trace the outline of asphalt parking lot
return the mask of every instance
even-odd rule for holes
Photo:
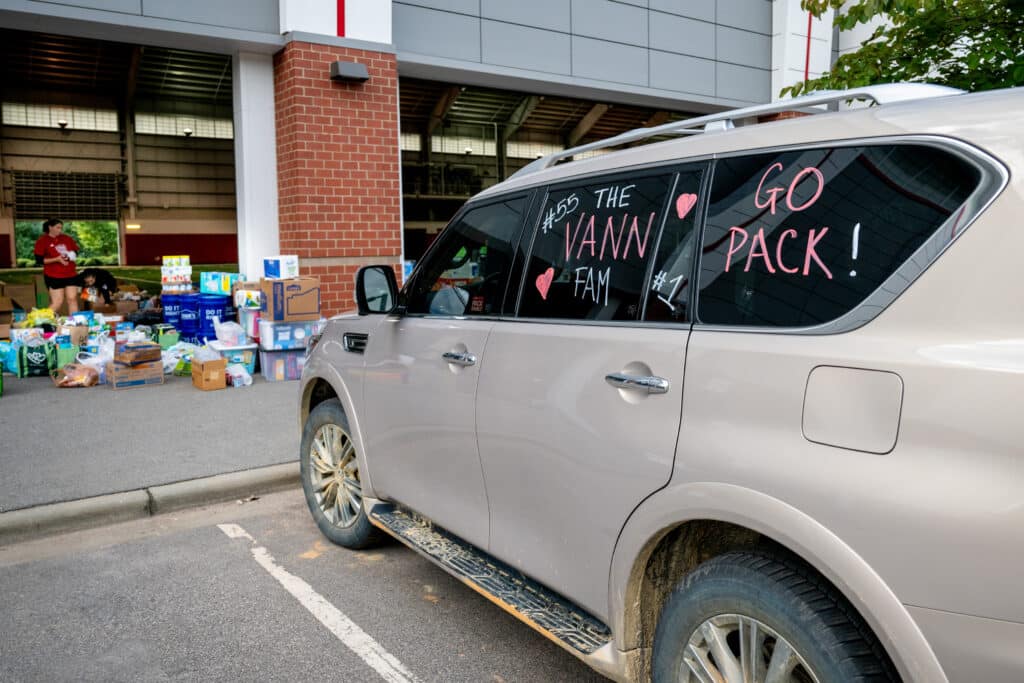
[[[165,384],[114,390],[106,386],[83,388],[58,388],[46,377],[18,379],[7,374],[0,409],[0,544],[6,523],[66,505],[68,523],[87,527],[97,502],[131,499],[152,513],[154,488],[171,485],[178,504],[198,504],[253,492],[281,487],[281,472],[295,470],[290,483],[297,486],[298,382],[268,382],[258,375],[251,386],[204,392],[193,387],[190,378],[165,376]],[[210,483],[242,480],[241,488],[218,492]]]

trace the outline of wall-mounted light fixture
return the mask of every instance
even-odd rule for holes
[[[367,68],[364,64],[357,62],[336,61],[331,63],[330,70],[330,79],[337,82],[366,82],[370,77]]]
[[[68,125],[68,121],[64,119],[58,119],[57,124],[61,129],[65,129]]]
[[[472,147],[466,147],[464,150],[465,155],[470,155],[474,152],[473,151]]]
[[[189,137],[193,134],[193,130],[189,127],[185,127],[182,132],[183,132],[184,136]]]
[[[125,226],[126,230],[141,230],[142,228],[141,224],[126,224]]]

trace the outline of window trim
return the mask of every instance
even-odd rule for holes
[[[528,209],[515,249],[519,250],[527,242],[525,259],[531,254],[541,210],[551,190],[579,183],[606,173],[610,175],[646,173],[666,169],[673,174],[673,187],[678,181],[679,166],[704,164],[706,168],[701,201],[696,210],[694,230],[703,246],[710,188],[714,180],[717,160],[751,155],[788,152],[831,147],[873,146],[891,144],[931,146],[951,153],[975,167],[981,175],[978,185],[964,203],[963,225],[955,236],[923,262],[915,265],[915,257],[942,242],[937,236],[943,233],[954,216],[939,225],[921,247],[859,304],[843,315],[829,322],[807,327],[772,327],[742,326],[702,323],[698,320],[699,275],[702,254],[700,248],[692,266],[692,277],[697,286],[693,288],[689,304],[696,319],[680,323],[660,321],[596,321],[565,318],[536,318],[519,316],[519,305],[526,279],[525,264],[520,274],[517,290],[510,289],[514,284],[510,276],[503,307],[499,315],[471,316],[472,320],[486,320],[519,323],[689,330],[741,333],[803,335],[813,336],[845,333],[866,325],[885,310],[955,243],[1000,195],[1009,182],[1009,171],[1003,163],[982,149],[958,139],[932,134],[917,135],[904,134],[801,142],[796,144],[756,147],[632,165],[618,170],[584,173],[552,183],[538,183],[476,202],[470,200],[451,218],[445,231],[469,210],[517,197],[528,197]],[[408,287],[414,284],[421,267],[436,247],[436,240],[419,261],[402,290],[402,301]],[[471,319],[467,316],[431,316],[435,318]],[[902,287],[886,287],[898,279],[902,281]],[[411,317],[425,317],[430,314],[407,314]],[[657,233],[660,245],[663,224]],[[650,288],[649,272],[644,289]],[[514,305],[510,306],[510,297],[514,297]]]
[[[820,336],[846,333],[857,329],[871,322],[894,302],[964,234],[1004,190],[1009,180],[1009,172],[1003,163],[983,150],[961,140],[931,134],[925,135],[901,135],[854,138],[828,142],[815,142],[733,151],[715,155],[709,179],[713,183],[718,160],[754,155],[790,152],[818,149],[892,145],[932,147],[950,153],[977,169],[981,176],[976,187],[962,204],[962,208],[937,226],[919,247],[870,294],[844,314],[827,322],[809,326],[747,326],[700,322],[699,300],[700,288],[699,278],[703,248],[694,260],[695,296],[693,329],[703,331]],[[951,240],[944,237],[951,224],[957,221],[964,223]],[[700,217],[700,244],[704,245],[707,205]]]
[[[657,250],[671,206],[671,196],[678,182],[679,168],[682,164],[703,163],[710,168],[710,157],[695,160],[674,160],[647,165],[589,174],[582,174],[553,183],[537,186],[536,205],[532,225],[528,223],[520,241],[527,241],[525,258],[517,293],[508,319],[519,321],[540,322],[556,324],[574,324],[589,323],[604,326],[610,325],[631,327],[638,326],[648,327],[652,325],[642,320],[653,264],[647,263],[640,293],[638,316],[636,320],[606,321],[556,317],[525,317],[520,315],[523,294],[527,285],[529,260],[532,255],[543,214],[543,209],[552,193],[590,183],[593,179],[602,178],[602,183],[623,179],[664,175],[668,177],[668,189],[660,209],[661,213],[652,249],[653,258],[658,254]],[[695,226],[695,231],[701,226],[698,222]],[[672,326],[690,325],[686,323]],[[700,221],[699,215],[694,219]]]
[[[536,197],[536,188],[531,188],[511,193],[498,195],[476,202],[470,200],[461,207],[440,232],[417,263],[409,277],[399,292],[398,301],[402,317],[413,318],[484,320],[500,320],[508,295],[514,269],[516,252],[523,240]],[[409,299],[409,295],[422,275],[424,263],[428,262],[439,248],[441,237],[454,225],[460,221],[468,212],[520,198],[524,200],[524,217],[520,224],[518,232],[511,245],[513,257],[510,267],[509,277],[506,281],[499,313],[483,316],[460,316],[413,312],[405,310]]]
[[[694,209],[694,225],[693,232],[695,239],[699,240],[695,255],[691,263],[690,282],[695,283],[695,276],[700,273],[697,267],[700,257],[700,247],[703,243],[704,224],[709,203],[711,182],[714,174],[714,158],[702,158],[694,161],[687,160],[675,163],[673,186],[668,199],[676,195],[679,184],[679,178],[682,173],[701,167],[701,180],[698,192],[698,201]],[[646,279],[640,316],[636,322],[648,327],[668,325],[674,327],[689,327],[694,321],[694,314],[696,310],[696,294],[699,287],[691,287],[687,297],[687,320],[679,323],[667,323],[663,321],[651,321],[645,320],[650,294],[655,264],[653,260],[649,265]],[[668,215],[667,213],[657,237],[654,253],[655,257],[659,253],[665,225]],[[673,210],[669,204],[668,211]]]

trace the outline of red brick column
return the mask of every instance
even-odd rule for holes
[[[357,49],[291,41],[274,59],[275,107],[280,240],[281,254],[298,254],[301,274],[320,277],[322,311],[326,316],[355,308],[353,294],[354,274],[362,264],[391,263],[399,275],[401,250],[399,125],[397,95],[398,82],[395,55]],[[365,65],[371,78],[365,82],[332,82],[329,77],[332,61],[357,61]]]

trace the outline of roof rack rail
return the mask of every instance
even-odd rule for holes
[[[583,152],[636,142],[656,136],[669,134],[686,135],[725,130],[735,127],[734,120],[755,116],[796,110],[853,99],[869,99],[879,106],[896,102],[961,94],[966,91],[941,85],[918,83],[898,83],[874,85],[844,90],[830,90],[764,104],[735,109],[645,128],[637,128],[612,137],[553,153],[536,160],[514,173],[510,178],[531,174],[549,168],[561,160]],[[807,113],[823,113],[818,110],[811,110]]]

